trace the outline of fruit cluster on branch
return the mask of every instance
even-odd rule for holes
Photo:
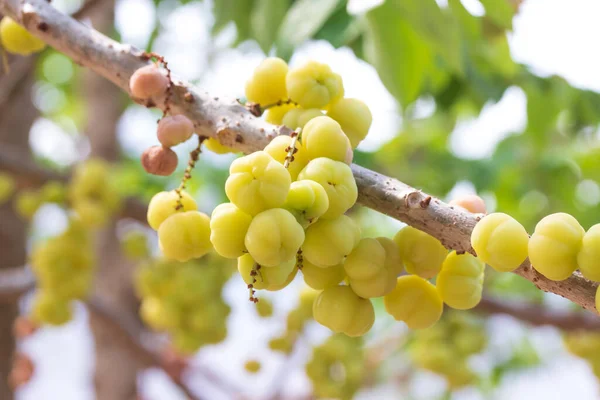
[[[0,0],[0,10],[22,24],[36,36],[119,85],[124,90],[129,91],[129,79],[136,69],[148,64],[141,52],[113,41],[59,13],[42,0],[31,0],[24,3],[13,0]],[[407,223],[437,238],[444,246],[459,251],[473,251],[470,245],[470,233],[480,217],[457,209],[397,181],[354,165],[352,169],[358,188],[358,201],[363,204]],[[289,134],[289,129],[274,126],[253,116],[234,101],[215,98],[175,79],[170,109],[176,114],[184,114],[192,121],[198,134],[218,139],[221,144],[245,152],[263,149],[269,141],[279,134]],[[534,271],[527,259],[514,271],[535,283],[540,289],[561,295],[588,309],[593,309],[596,284],[589,281],[576,272],[564,281],[555,282]]]

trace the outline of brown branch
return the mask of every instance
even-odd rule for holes
[[[25,57],[19,56],[10,64],[10,73],[5,73],[0,80],[0,109],[12,98],[14,93],[21,87],[22,83],[31,72],[37,60],[37,56],[34,55]],[[72,14],[73,18],[79,19],[86,16],[99,2],[99,0],[87,0],[76,12]]]
[[[11,268],[3,268],[0,272],[0,307],[2,307],[2,303],[12,303],[18,299],[21,295],[35,287],[35,277],[32,272],[28,267],[13,267]]]
[[[44,168],[27,158],[22,156],[21,152],[17,151],[11,145],[3,145],[0,148],[0,171],[6,171],[14,175],[20,188],[27,187],[38,187],[49,181],[54,180],[63,182],[67,182],[70,178],[69,174],[60,174]],[[121,217],[134,219],[143,223],[147,223],[146,215],[147,211],[147,205],[134,198],[125,198],[121,212]]]
[[[44,0],[0,0],[0,11],[18,20],[30,31],[80,64],[89,68],[108,79],[129,93],[129,79],[133,72],[149,62],[142,52],[130,46],[121,44],[110,39],[71,18],[60,13]],[[403,183],[353,164],[353,170],[359,190],[359,203],[404,222],[436,237],[448,248],[473,253],[470,243],[470,234],[480,216],[468,214]],[[194,123],[198,134],[216,138],[223,144],[244,152],[250,152],[261,149],[277,134],[289,134],[290,130],[281,126],[274,126],[254,117],[235,100],[215,97],[184,82],[175,79],[170,105],[173,114],[186,114]],[[533,282],[539,289],[560,295],[590,310],[595,310],[594,300],[597,284],[585,279],[578,273],[561,282],[550,281],[536,272],[527,260],[514,272]],[[157,99],[152,99],[147,105],[160,105]]]
[[[552,310],[545,308],[541,305],[511,302],[484,296],[479,304],[474,310],[477,312],[488,314],[506,314],[534,326],[552,326],[567,331],[577,331],[581,330],[592,331],[600,331],[600,319],[588,313],[578,312],[567,312]]]

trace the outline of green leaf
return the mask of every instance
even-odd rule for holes
[[[250,19],[252,36],[258,43],[264,52],[268,53],[275,41],[281,22],[284,18],[287,12],[291,2],[290,0],[255,0]]]
[[[432,60],[432,54],[428,44],[421,38],[402,16],[401,11],[393,1],[386,1],[384,4],[370,11],[367,15],[367,30],[365,38],[365,58],[376,68],[383,83],[393,96],[404,106],[408,105],[417,99],[424,84],[428,67]]]
[[[456,72],[460,74],[463,70],[462,50],[460,34],[460,28],[457,21],[450,12],[442,12],[435,0],[386,0],[386,5],[393,4],[394,7],[413,28],[418,35],[428,42],[431,46],[441,57],[448,66]]]
[[[250,15],[254,4],[254,0],[215,0],[213,8],[213,13],[215,17],[215,22],[212,28],[212,34],[218,34],[230,21],[235,24],[237,32],[237,37],[236,42],[239,43],[251,37],[250,34]]]
[[[288,11],[281,24],[277,37],[277,54],[284,59],[290,59],[294,49],[305,41],[311,38],[323,26],[330,16],[334,14],[340,5],[344,5],[346,1],[338,0],[297,0]]]
[[[493,23],[502,28],[510,30],[512,29],[512,21],[515,10],[508,0],[480,0],[486,11],[486,15]]]
[[[328,41],[336,48],[344,46],[349,44],[356,40],[362,32],[362,27],[360,21],[355,17],[349,14],[348,13],[346,7],[342,7],[330,17],[319,31],[314,36],[315,39],[322,39]]]
[[[470,14],[463,5],[460,0],[448,0],[448,6],[452,13],[458,21],[463,32],[471,39],[475,39],[481,36],[481,19]]]

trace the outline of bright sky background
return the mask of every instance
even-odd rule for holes
[[[597,39],[600,35],[600,2],[593,0],[526,0],[514,22],[514,32],[510,37],[511,52],[517,61],[527,64],[540,75],[559,74],[578,87],[600,90],[600,58],[597,54]],[[191,4],[169,13],[175,3],[166,1],[158,14],[165,31],[157,41],[157,51],[166,56],[176,73],[220,95],[242,96],[245,81],[263,56],[256,44],[246,43],[234,50],[225,48],[233,32],[225,32],[214,42],[208,32],[212,21],[209,4]],[[506,356],[510,347],[527,334],[547,362],[544,366],[508,376],[492,399],[528,400],[532,398],[593,400],[598,398],[599,386],[586,362],[566,354],[557,331],[550,328],[527,330],[510,318],[498,316],[491,319],[488,327],[492,338],[491,349],[474,361],[479,369],[489,368],[490,361]],[[258,320],[246,299],[246,292],[240,279],[234,279],[226,285],[225,298],[234,307],[228,326],[230,336],[224,343],[201,351],[195,362],[210,367],[219,374],[232,378],[256,399],[264,398],[283,362],[282,358],[266,350],[266,340],[283,330],[283,320]],[[79,308],[75,321],[62,328],[45,329],[22,346],[34,358],[36,374],[32,382],[19,392],[20,400],[83,400],[92,399],[93,341],[87,326],[85,309]],[[384,88],[372,67],[356,58],[349,49],[334,50],[327,42],[311,42],[302,46],[292,60],[292,65],[311,57],[327,63],[343,77],[347,95],[363,99],[372,109],[374,120],[369,137],[360,147],[364,150],[375,150],[396,134],[401,123],[394,100]],[[522,90],[516,87],[508,90],[498,104],[487,104],[479,117],[459,123],[451,137],[450,149],[464,158],[482,158],[490,155],[498,142],[511,133],[520,130],[526,122],[526,97]],[[86,144],[76,143],[68,132],[68,122],[61,126],[41,118],[33,125],[31,140],[34,151],[68,165],[77,160]],[[125,41],[143,47],[152,28],[155,11],[150,0],[119,0],[116,15],[117,28]],[[125,112],[118,126],[121,141],[126,151],[138,156],[147,147],[154,144],[155,116],[145,108],[134,106]],[[176,400],[183,399],[159,370],[141,374],[145,400]],[[443,389],[444,383],[433,374],[421,373],[408,391],[416,399],[434,399]],[[276,311],[281,315],[294,306],[294,293],[301,286],[297,282],[276,295]],[[41,108],[60,102],[62,96],[51,87],[36,88],[34,97]],[[390,384],[359,398],[384,400],[400,398],[399,388]],[[289,376],[289,393],[306,393],[309,384],[301,369]],[[243,362],[250,357],[260,358],[264,369],[256,376],[251,376],[243,371]],[[352,0],[349,7],[354,12],[360,12],[378,0]],[[462,0],[470,12],[480,16],[484,11],[478,0]],[[320,342],[326,335],[326,330],[316,327],[310,330],[309,341]],[[482,398],[470,389],[457,394],[456,399],[472,400]],[[455,187],[455,192],[472,192],[472,186],[464,182]],[[42,221],[59,218],[52,209],[48,209]],[[226,398],[221,393],[206,391],[212,399]],[[231,158],[215,156],[213,161],[227,163]],[[307,351],[302,351],[299,360],[308,357]]]

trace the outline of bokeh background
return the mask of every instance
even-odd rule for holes
[[[265,54],[283,56],[293,66],[311,58],[329,64],[343,79],[347,96],[364,100],[374,114],[370,134],[356,152],[354,161],[447,200],[466,193],[477,193],[485,199],[489,212],[499,210],[513,215],[531,232],[537,221],[553,211],[571,212],[586,229],[597,221],[600,199],[600,149],[598,139],[600,116],[600,58],[597,51],[599,3],[593,0],[479,0],[397,1],[403,12],[380,11],[395,1],[329,0],[313,1],[299,20],[286,17],[291,0],[279,11],[268,1],[253,11],[248,0],[100,0],[80,19],[116,39],[164,55],[174,73],[217,95],[244,98],[244,83]],[[106,154],[118,162],[123,193],[147,200],[159,190],[175,188],[185,165],[170,179],[146,176],[138,162],[142,151],[155,143],[157,112],[133,103],[122,93],[99,80],[56,51],[48,49],[27,64],[28,72],[9,96],[4,96],[11,73],[0,78],[0,127],[6,131],[9,103],[19,101],[32,103],[19,127],[36,162],[61,173],[87,157],[95,146],[117,146]],[[534,327],[505,315],[482,315],[489,338],[486,350],[468,360],[480,379],[466,388],[449,392],[444,378],[414,366],[403,350],[410,334],[404,326],[385,315],[379,303],[376,324],[366,339],[366,347],[386,344],[385,359],[375,373],[375,381],[357,395],[357,399],[598,399],[600,386],[588,362],[566,352],[561,331],[553,327]],[[291,357],[269,351],[267,341],[285,329],[285,314],[297,304],[302,282],[301,276],[282,292],[264,294],[276,306],[274,318],[258,319],[241,279],[236,275],[224,286],[224,300],[233,308],[228,320],[228,337],[223,343],[203,348],[193,359],[185,380],[208,399],[234,398],[232,392],[250,399],[267,399],[280,388],[285,398],[308,398],[312,390],[303,368],[314,344],[321,343],[330,333],[312,323]],[[18,345],[34,360],[36,371],[33,380],[19,390],[16,398],[24,400],[82,400],[95,398],[94,370],[98,357],[85,306],[79,305],[73,322],[61,328],[45,328]],[[224,199],[223,186],[229,164],[236,156],[204,153],[189,188],[201,210],[208,213]],[[543,293],[515,274],[491,275],[486,282],[487,294],[562,312],[579,312],[575,306],[557,296]],[[138,395],[145,400],[186,399],[161,369],[148,369],[137,374]],[[68,219],[60,206],[44,205],[29,226],[28,246],[64,230]],[[365,208],[353,211],[368,236],[393,235],[402,224]],[[157,253],[155,233],[132,221],[119,221],[117,233],[135,226],[145,232]],[[71,14],[83,6],[81,1],[53,0],[52,5]],[[204,373],[207,369],[231,384],[231,392],[224,392]],[[255,376],[243,370],[245,360],[260,359],[263,369]],[[176,148],[182,160],[195,144],[190,142]],[[21,312],[26,312],[31,294],[21,299]],[[116,136],[114,143],[103,143],[99,135]]]

